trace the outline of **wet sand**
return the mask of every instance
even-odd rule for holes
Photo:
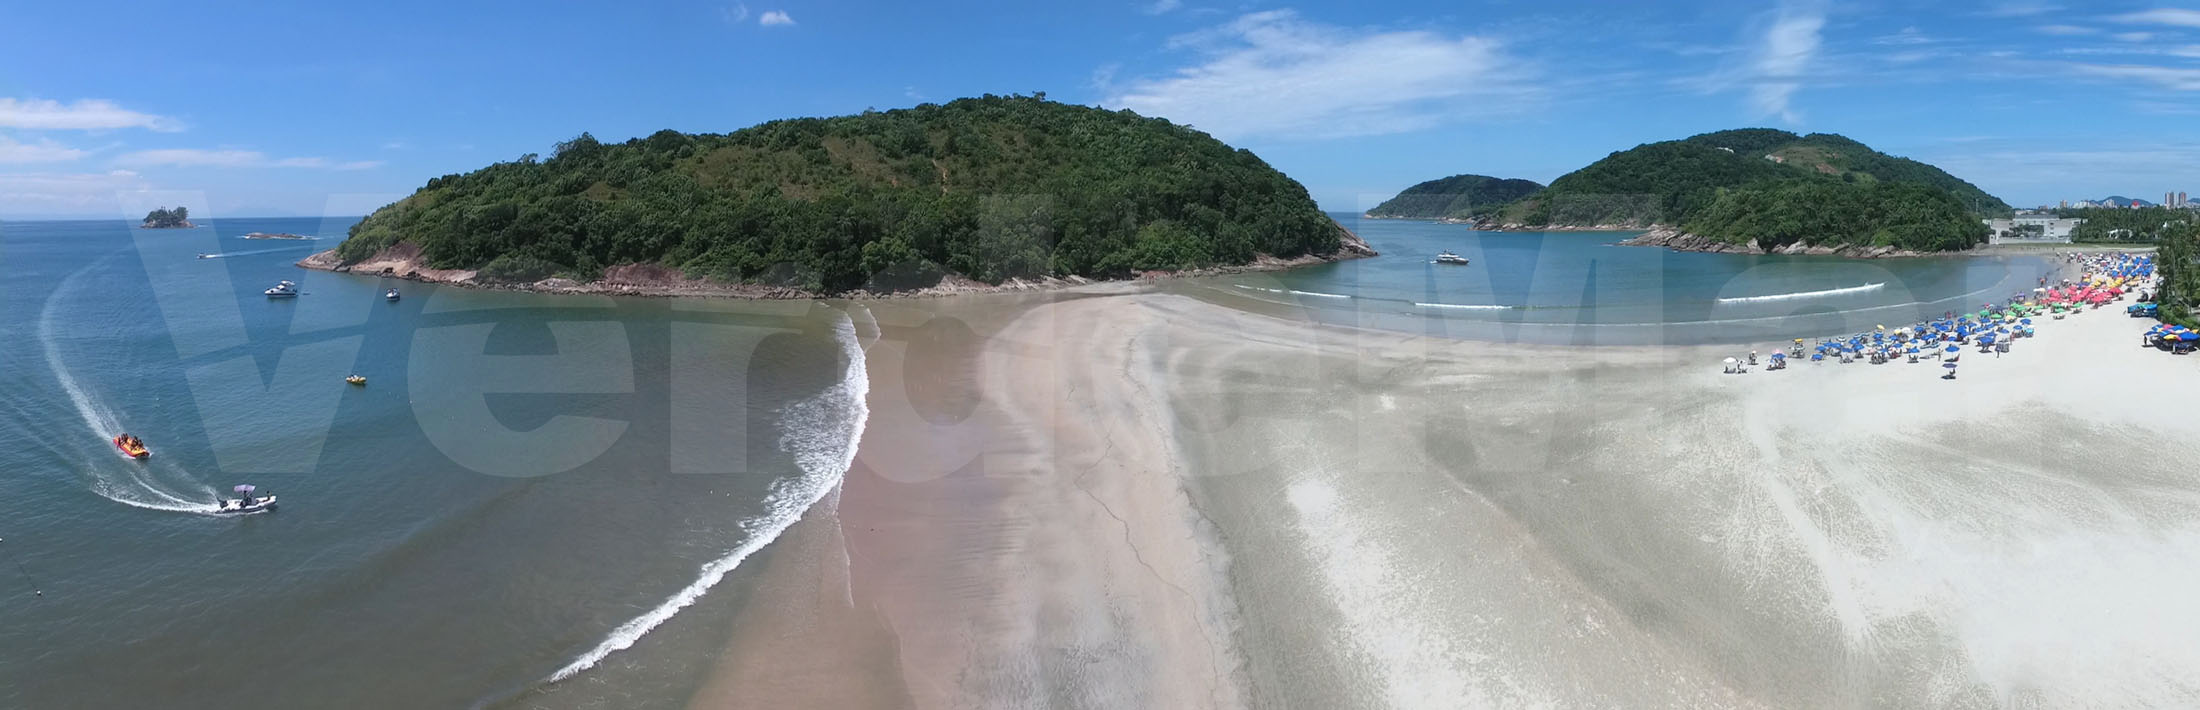
[[[1936,364],[1798,364],[1784,372],[1718,373],[1732,347],[1538,347],[1350,330],[1226,308],[1162,291],[870,305],[886,335],[870,351],[872,419],[842,493],[779,539],[699,707],[1515,707],[2181,706],[2200,702],[2200,652],[2187,643],[2200,628],[2200,474],[2164,459],[2200,432],[2194,361],[2136,347],[2143,323],[2107,309],[2049,322],[2006,357],[1965,353],[1958,380],[1941,380]]]

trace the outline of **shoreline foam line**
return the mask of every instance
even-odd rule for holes
[[[841,382],[813,397],[784,409],[788,432],[811,431],[803,426],[828,424],[832,415],[845,412],[846,438],[838,451],[785,433],[780,445],[793,454],[802,475],[776,483],[763,501],[770,512],[743,520],[739,526],[748,537],[729,553],[700,567],[700,576],[653,609],[615,628],[601,643],[546,677],[545,683],[561,682],[589,669],[611,655],[628,648],[710,590],[751,555],[772,542],[840,484],[853,461],[868,418],[867,397],[869,386],[866,360],[852,319],[844,316],[835,329],[849,362]],[[848,409],[834,409],[844,399]]]
[[[1790,300],[1867,292],[1877,290],[1885,285],[1881,283],[1871,283],[1858,286],[1824,290],[1755,296],[1722,298],[1717,299],[1717,303],[1733,303],[1756,302]]]
[[[1426,308],[1468,310],[1515,310],[1515,306],[1497,305],[1458,304],[1413,302],[1414,306]]]
[[[1355,297],[1349,295],[1297,290],[1293,289],[1283,289],[1259,287],[1242,284],[1233,284],[1236,288],[1281,294],[1287,294],[1330,299],[1350,299]]]

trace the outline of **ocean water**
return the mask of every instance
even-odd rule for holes
[[[2030,291],[2059,264],[2038,256],[1946,257],[1863,260],[1836,257],[1691,253],[1615,245],[1637,232],[1481,232],[1466,226],[1417,221],[1363,219],[1349,213],[1333,215],[1383,255],[1274,273],[1257,273],[1195,282],[1194,289],[1227,306],[1288,308],[1320,321],[1479,340],[1568,344],[1690,344],[1756,342],[1843,334],[1918,322]],[[1446,250],[1469,258],[1466,266],[1436,264],[1433,257]]]
[[[353,220],[238,218],[191,230],[137,230],[122,222],[0,222],[0,569],[0,707],[333,708],[558,706],[671,707],[683,704],[710,662],[743,595],[745,562],[840,480],[865,419],[862,338],[876,336],[863,313],[809,303],[746,303],[546,296],[458,289],[296,269],[291,262],[338,242]],[[279,511],[241,518],[207,513],[232,485],[249,483],[281,497]],[[108,440],[122,430],[142,436],[154,454],[144,462],[122,458]],[[260,292],[282,278],[299,282],[302,297],[270,300]],[[241,240],[253,231],[313,234],[312,242]],[[353,372],[370,378],[365,388],[343,383]]]

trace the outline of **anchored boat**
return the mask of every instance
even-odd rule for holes
[[[1468,258],[1446,251],[1448,252],[1442,252],[1436,256],[1435,263],[1441,264],[1466,265],[1470,263]]]
[[[284,298],[295,297],[299,294],[296,288],[296,284],[292,281],[282,280],[277,285],[262,291],[268,298]]]

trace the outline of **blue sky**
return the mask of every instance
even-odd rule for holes
[[[1935,163],[2018,205],[2119,194],[2158,199],[2166,189],[2200,189],[2200,8],[2153,2],[1841,2],[1408,2],[1395,0],[1222,3],[1185,0],[1081,3],[753,1],[610,3],[329,3],[278,9],[231,3],[13,3],[0,30],[0,218],[140,215],[149,205],[182,203],[210,216],[361,214],[439,176],[539,151],[583,131],[614,141],[665,129],[721,133],[779,117],[839,114],[982,94],[1045,92],[1054,100],[1135,110],[1191,124],[1257,153],[1307,186],[1328,210],[1360,210],[1417,181],[1466,171],[1546,181],[1618,149],[1710,130],[1756,125],[1844,134],[1889,152]]]

